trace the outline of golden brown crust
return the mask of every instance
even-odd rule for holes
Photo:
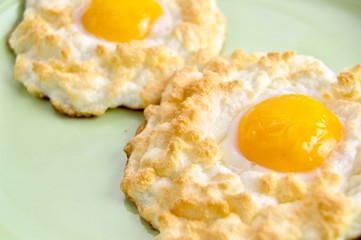
[[[338,92],[344,97],[350,99],[359,99],[361,95],[361,64],[357,64],[359,65],[356,65],[352,68],[346,71],[340,73],[337,78],[338,82],[339,87]]]
[[[23,83],[28,90],[35,95],[45,95],[49,97],[55,109],[62,113],[72,116],[96,116],[101,115],[109,108],[124,106],[134,109],[140,109],[151,104],[159,103],[161,95],[169,77],[186,63],[202,66],[208,61],[220,53],[225,38],[225,22],[223,17],[215,7],[213,0],[202,0],[198,1],[182,0],[167,3],[172,11],[180,11],[179,18],[174,20],[173,30],[159,40],[147,39],[143,41],[133,41],[126,43],[111,43],[96,38],[84,32],[76,23],[76,14],[83,1],[79,0],[73,1],[63,0],[63,5],[55,6],[48,1],[40,1],[28,2],[23,20],[11,35],[9,43],[17,56],[15,67],[15,79]]]
[[[338,90],[342,88],[342,84],[336,82],[336,76],[318,60],[291,52],[279,53],[254,53],[247,55],[238,49],[227,58],[218,58],[211,62],[202,73],[191,67],[186,67],[173,76],[163,94],[162,103],[158,106],[150,106],[145,109],[146,124],[128,144],[126,150],[128,161],[121,187],[126,196],[135,203],[142,217],[161,232],[156,239],[343,239],[355,237],[360,234],[361,212],[359,197],[361,190],[354,185],[361,184],[361,178],[354,178],[351,186],[346,180],[351,172],[340,172],[340,167],[335,167],[339,160],[327,162],[309,177],[292,173],[280,174],[275,172],[250,170],[245,167],[239,172],[231,168],[226,164],[222,141],[228,130],[229,122],[254,98],[273,91],[279,95],[285,90],[293,92],[299,89],[312,89],[319,99],[339,113],[344,114],[345,128],[344,137],[351,141],[359,142],[351,130],[360,129],[358,122],[361,115],[361,106],[359,102],[351,102],[339,96]],[[357,169],[361,169],[361,160],[357,154],[354,159],[346,160]],[[356,67],[344,72],[358,71]],[[353,175],[358,176],[360,172],[355,171]]]

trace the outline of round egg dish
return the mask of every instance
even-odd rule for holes
[[[125,148],[128,159],[121,187],[126,196],[137,206],[140,215],[161,233],[155,239],[306,239],[310,240],[329,239],[355,239],[361,235],[361,117],[361,64],[336,74],[315,58],[290,52],[280,53],[254,53],[247,55],[241,50],[237,50],[227,57],[213,59],[202,72],[193,67],[186,67],[172,76],[162,96],[161,105],[149,105],[145,110],[146,121],[138,128],[136,135]],[[249,160],[237,145],[238,138],[248,134],[255,135],[253,131],[239,132],[245,127],[238,122],[258,112],[252,110],[257,107],[274,119],[261,126],[263,115],[259,121],[261,131],[267,128],[268,135],[278,139],[271,145],[262,139],[255,145],[250,140],[245,145],[257,153],[268,150],[268,162],[277,161],[277,149],[283,147],[283,157],[292,152],[276,166],[259,164]],[[300,125],[302,132],[295,134],[293,127],[282,128],[285,111],[298,114],[304,124],[320,116],[321,120],[313,124],[319,127],[315,131],[308,125],[304,128]],[[310,146],[304,143],[300,147],[292,144],[309,133],[313,135],[310,141],[322,161],[311,167],[303,168],[302,161],[306,164],[314,160]],[[288,105],[289,110],[282,110],[276,117],[277,106]],[[296,105],[303,102],[313,105],[309,109]],[[300,150],[306,151],[309,156],[304,157]],[[314,113],[316,108],[322,114]]]
[[[214,0],[176,0],[172,1],[162,0],[110,0],[106,1],[94,0],[74,0],[41,1],[27,0],[23,19],[11,35],[8,43],[17,56],[14,72],[14,78],[25,86],[30,93],[40,97],[48,98],[55,109],[67,115],[77,117],[101,116],[107,109],[123,106],[133,109],[141,109],[150,104],[158,104],[167,79],[176,71],[188,63],[202,67],[212,58],[219,54],[223,46],[225,38],[225,20],[216,7]]]

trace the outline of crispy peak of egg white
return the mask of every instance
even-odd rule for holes
[[[361,64],[336,74],[315,58],[290,52],[280,53],[253,53],[248,55],[237,49],[229,56],[215,59],[201,72],[192,67],[186,67],[172,77],[162,96],[160,106],[150,106],[145,109],[146,120],[139,128],[136,135],[125,148],[128,159],[121,187],[128,198],[135,203],[141,216],[160,232],[156,239],[309,239],[351,239],[361,235],[361,116]],[[321,110],[321,117],[329,116],[333,125],[325,130],[336,133],[334,148],[321,164],[306,171],[296,171],[291,170],[279,171],[253,163],[243,156],[237,148],[237,126],[245,114],[256,105],[266,100],[292,94],[312,102]],[[308,110],[299,109],[304,112],[306,122],[314,116],[307,117]],[[322,129],[327,123],[322,122],[318,124]],[[325,148],[319,148],[321,153],[325,153]],[[271,152],[268,161],[273,161]],[[296,139],[301,135],[291,135]],[[299,106],[288,106],[294,109]]]
[[[84,117],[102,115],[107,109],[122,106],[139,110],[150,104],[158,103],[168,78],[187,63],[201,67],[221,51],[225,38],[225,21],[215,4],[215,0],[177,0],[173,1],[161,0],[139,0],[135,1],[117,0],[73,0],[40,1],[28,0],[23,19],[11,35],[8,42],[17,56],[15,66],[15,79],[23,84],[30,93],[40,97],[49,98],[54,108],[60,112],[74,117]]]

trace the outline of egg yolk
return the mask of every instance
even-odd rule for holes
[[[90,4],[82,16],[81,21],[86,31],[100,38],[116,42],[127,42],[134,39],[139,40],[144,39],[148,34],[153,23],[163,12],[161,6],[153,0],[91,0]]]
[[[342,128],[340,121],[334,114],[319,102],[307,96],[298,94],[290,94],[274,97],[266,100],[256,105],[245,113],[238,126],[238,147],[242,154],[249,160],[257,164],[270,169],[281,172],[305,172],[313,169],[321,165],[324,161],[332,152],[336,144],[340,141]]]

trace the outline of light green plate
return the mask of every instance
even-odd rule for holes
[[[126,200],[119,188],[119,182],[122,177],[126,159],[122,149],[126,143],[132,136],[138,124],[143,121],[142,113],[123,109],[109,110],[104,117],[92,119],[72,119],[58,114],[53,110],[48,102],[34,97],[25,91],[23,86],[13,80],[13,68],[14,58],[6,43],[7,35],[21,18],[24,4],[21,0],[0,0],[0,197],[0,240],[61,240],[88,240],[151,239],[158,233],[153,231],[139,217],[135,208]],[[335,71],[361,62],[361,0],[219,0],[218,4],[227,17],[229,27],[226,53],[237,47],[243,47],[246,52],[296,50],[300,53],[314,56],[322,60]]]

